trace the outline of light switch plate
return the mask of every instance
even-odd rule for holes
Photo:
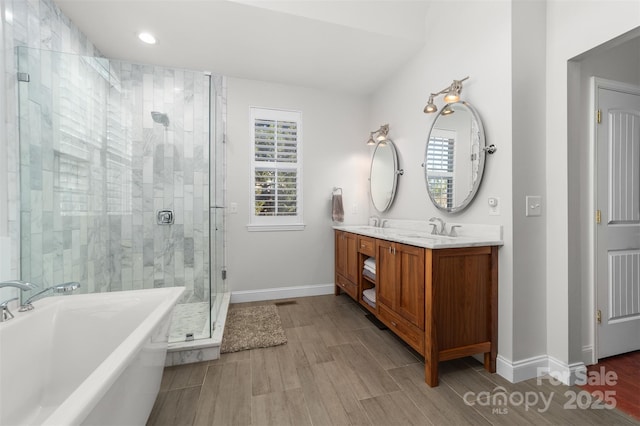
[[[541,196],[526,196],[526,217],[532,217],[541,216],[542,208],[542,204],[541,206],[542,201]]]
[[[238,212],[238,204],[234,202],[232,202],[229,204],[230,210],[230,214],[237,214]]]

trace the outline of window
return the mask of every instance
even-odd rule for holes
[[[430,190],[437,204],[449,208],[453,208],[454,190],[453,170],[454,168],[454,154],[455,132],[445,131],[440,131],[438,135],[433,131],[429,140],[426,166],[428,171],[429,177],[428,182]]]
[[[300,112],[257,108],[251,108],[251,162],[251,221],[248,228],[253,231],[274,230],[299,230],[304,229],[302,217],[302,125]]]

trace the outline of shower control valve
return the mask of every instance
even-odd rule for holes
[[[174,223],[174,214],[172,210],[159,210],[156,217],[157,219],[157,224],[160,225],[170,225]]]

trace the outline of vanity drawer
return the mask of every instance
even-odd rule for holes
[[[424,355],[424,334],[425,332],[398,315],[381,303],[378,303],[378,315],[380,320],[389,327],[389,329],[399,336],[403,340],[416,350],[419,354]]]
[[[348,280],[341,275],[336,273],[336,285],[342,289],[342,290],[353,298],[357,300],[357,285],[354,283]]]
[[[375,239],[362,236],[358,236],[358,250],[359,252],[369,256],[375,256]]]

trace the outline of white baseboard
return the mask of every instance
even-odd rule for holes
[[[584,364],[587,365],[591,365],[596,363],[597,361],[594,356],[594,348],[591,344],[587,346],[583,346],[582,351],[582,359]]]
[[[571,385],[575,384],[576,378],[580,376],[584,376],[586,369],[584,362],[575,363],[568,365],[548,355],[542,355],[514,362],[512,362],[498,355],[496,368],[498,374],[513,383],[514,383],[548,374],[552,376],[564,384]]]
[[[548,369],[548,358],[546,355],[542,355],[512,362],[499,355],[497,356],[496,365],[497,373],[506,379],[513,383],[537,377],[540,370],[543,369]]]
[[[331,284],[311,285],[273,288],[252,290],[233,291],[231,294],[231,303],[239,303],[259,301],[282,299],[323,295],[334,294],[334,289],[335,285],[332,282]]]
[[[548,374],[567,385],[574,385],[578,374],[584,376],[586,373],[586,367],[584,362],[568,364],[558,360],[551,356],[549,356],[549,367]]]

